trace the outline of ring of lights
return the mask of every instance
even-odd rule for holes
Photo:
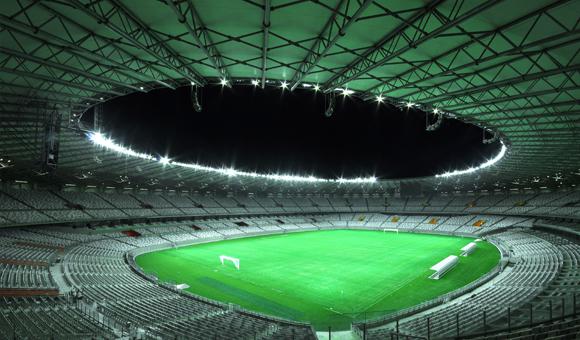
[[[219,168],[207,166],[195,163],[186,163],[173,161],[169,156],[155,156],[135,151],[128,147],[117,144],[112,139],[107,137],[102,132],[89,131],[86,136],[94,145],[123,155],[160,163],[164,166],[168,166],[207,172],[230,177],[241,177],[290,182],[317,183],[358,184],[371,184],[379,182],[376,177],[339,178],[331,179],[320,178],[313,176],[305,176],[290,174],[248,172],[226,167]],[[494,132],[488,128],[483,127],[478,124],[458,118],[455,114],[445,112],[439,108],[428,108],[420,104],[402,101],[398,99],[360,92],[356,92],[347,88],[338,88],[331,90],[322,90],[318,84],[302,83],[303,87],[314,91],[337,92],[344,96],[356,96],[364,100],[374,100],[379,105],[387,103],[398,107],[416,108],[426,112],[430,110],[434,113],[462,120],[466,123],[477,125],[481,128]],[[479,170],[491,167],[500,161],[508,151],[503,134],[499,139],[501,146],[500,150],[496,156],[478,165],[465,169],[449,171],[434,176],[438,178],[446,178],[461,175],[471,174]],[[265,85],[272,86],[277,86],[283,90],[289,90],[288,82],[284,81],[276,81],[268,80]],[[234,85],[259,86],[260,81],[254,80],[236,80]],[[227,82],[220,80],[220,86],[232,86]]]

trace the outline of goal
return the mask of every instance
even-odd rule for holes
[[[394,229],[387,228],[383,229],[384,234],[385,233],[390,232],[394,232],[398,234],[399,232],[399,230],[398,229]]]
[[[240,260],[237,258],[232,257],[224,255],[220,255],[219,258],[222,265],[224,265],[224,261],[228,261],[232,262],[237,270],[240,270]]]

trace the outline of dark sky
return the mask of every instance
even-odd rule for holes
[[[381,178],[396,178],[424,176],[480,163],[498,153],[499,144],[483,145],[481,129],[453,120],[446,120],[441,128],[434,132],[425,132],[425,114],[416,110],[407,111],[354,98],[338,96],[334,116],[324,117],[324,96],[311,90],[283,91],[279,88],[271,87],[264,90],[250,86],[235,86],[231,89],[218,86],[207,86],[201,90],[202,112],[194,112],[188,86],[175,91],[163,89],[143,94],[133,94],[104,103],[104,131],[116,140],[137,150],[163,156],[168,155],[175,160],[219,167],[225,166],[247,171],[288,173],[329,178],[369,176],[374,175]]]

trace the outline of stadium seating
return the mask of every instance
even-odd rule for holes
[[[65,191],[61,192],[2,189],[0,193],[0,224],[12,226],[45,223],[104,220],[110,219],[155,218],[178,216],[196,216],[262,214],[353,212],[421,213],[458,214],[478,214],[516,216],[571,218],[580,218],[580,194],[576,192],[569,192],[538,194],[447,196],[438,196],[415,198],[386,198],[386,205],[384,198],[293,197],[215,197],[169,193],[97,193]]]
[[[60,297],[11,298],[3,297],[0,306],[0,338],[5,339],[13,338],[26,339],[46,339],[50,338],[69,339],[94,338],[98,337],[107,338],[115,338],[115,333],[111,328],[65,299]]]
[[[477,333],[495,322],[507,327],[505,319],[508,306],[511,310],[510,322],[512,326],[529,324],[529,316],[524,313],[528,307],[527,303],[532,302],[535,306],[535,319],[546,320],[547,315],[541,315],[544,306],[555,296],[565,296],[568,310],[573,311],[571,295],[580,293],[580,279],[577,275],[579,269],[577,259],[580,246],[564,238],[548,233],[529,230],[507,231],[493,236],[510,249],[512,265],[488,284],[474,292],[461,297],[429,312],[400,321],[399,332],[403,335],[438,338],[447,338],[462,334]],[[367,339],[382,339],[396,333],[391,323],[390,325],[376,327],[367,331],[366,335]],[[561,308],[554,303],[554,308]]]
[[[127,265],[125,254],[143,249],[157,249],[204,240],[213,240],[259,234],[335,228],[398,229],[402,231],[488,237],[500,243],[509,255],[508,265],[504,271],[483,286],[424,313],[401,318],[399,327],[402,334],[423,337],[441,337],[454,336],[458,314],[462,333],[476,334],[483,329],[482,314],[485,309],[487,327],[501,327],[505,322],[505,308],[510,307],[514,313],[511,319],[512,326],[524,326],[528,321],[525,311],[529,303],[533,303],[535,317],[546,321],[546,308],[573,310],[571,295],[580,293],[580,246],[564,237],[534,227],[538,224],[558,224],[567,229],[578,228],[572,219],[579,214],[579,192],[539,194],[448,196],[411,198],[313,197],[216,197],[159,192],[103,193],[68,191],[40,191],[0,189],[0,224],[17,227],[0,230],[0,287],[6,294],[0,317],[0,334],[12,334],[25,338],[56,336],[67,338],[133,336],[171,338],[195,335],[201,338],[222,339],[235,337],[285,339],[315,339],[313,331],[309,326],[260,316],[243,310],[231,310],[224,305],[181,293],[170,287],[158,284],[150,275],[140,274]],[[128,220],[111,226],[38,228],[31,225],[94,220]],[[367,339],[389,337],[394,331],[392,323],[368,323]],[[72,303],[70,292],[82,291],[82,299]]]

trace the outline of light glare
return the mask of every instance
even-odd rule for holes
[[[348,96],[354,93],[354,91],[352,90],[350,90],[346,88],[342,89],[338,89],[340,90],[342,95],[344,96]]]
[[[461,170],[456,170],[436,175],[436,177],[448,177],[467,174],[473,173],[476,171],[489,167],[493,165],[503,158],[508,148],[502,143],[501,150],[495,157],[475,167],[471,167],[467,169]]]
[[[98,132],[93,132],[88,134],[88,139],[94,144],[98,146],[118,153],[123,155],[130,156],[152,161],[156,161],[163,165],[171,164],[173,166],[221,174],[229,177],[242,176],[267,179],[271,180],[297,182],[320,183],[352,183],[356,184],[371,183],[377,182],[377,177],[361,177],[349,179],[340,178],[338,179],[325,179],[312,176],[302,176],[286,174],[278,174],[274,173],[268,174],[261,174],[254,172],[239,171],[233,168],[215,168],[192,163],[184,163],[171,161],[168,156],[157,158],[143,153],[139,153],[131,149],[117,144],[111,139]]]

